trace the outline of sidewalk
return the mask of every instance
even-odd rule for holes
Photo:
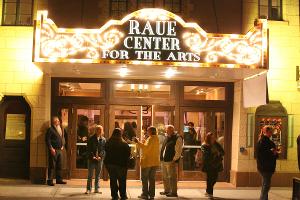
[[[55,200],[70,199],[74,200],[85,199],[110,199],[110,190],[108,181],[101,182],[101,190],[102,194],[95,194],[85,195],[85,180],[69,180],[67,185],[58,185],[51,187],[44,185],[33,185],[29,183],[29,181],[16,180],[0,179],[0,200]],[[214,194],[215,198],[213,199],[228,200],[250,200],[259,199],[260,188],[234,188],[230,183],[217,183]],[[156,199],[192,199],[196,200],[205,199],[204,194],[205,182],[180,182],[178,192],[179,198],[167,198],[158,194],[163,190],[162,184],[158,182],[156,192]],[[272,200],[284,200],[291,199],[292,193],[292,188],[271,188],[269,199]],[[141,192],[141,185],[140,181],[128,181],[128,186],[127,191],[129,199],[137,199],[137,197]]]

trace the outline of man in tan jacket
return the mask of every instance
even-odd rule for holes
[[[154,199],[155,193],[155,177],[156,171],[160,164],[159,153],[159,139],[157,135],[157,131],[155,127],[152,126],[147,129],[147,134],[148,138],[143,142],[139,142],[136,138],[135,142],[136,142],[138,147],[142,150],[141,161],[141,176],[143,188],[142,189],[142,193],[140,197],[139,195],[139,198],[144,199]]]

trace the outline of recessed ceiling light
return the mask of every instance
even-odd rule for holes
[[[170,78],[174,76],[177,72],[177,70],[172,68],[168,68],[165,72],[165,76],[166,78]]]
[[[128,74],[128,70],[127,67],[122,67],[121,69],[120,67],[119,74],[122,78],[123,77],[127,75]]]

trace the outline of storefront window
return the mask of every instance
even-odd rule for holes
[[[147,8],[153,8],[154,6],[154,0],[137,0],[138,8],[138,9]]]
[[[220,87],[202,86],[184,86],[184,100],[225,100],[225,87]]]
[[[84,97],[101,97],[102,95],[102,90],[101,83],[92,83],[74,82],[60,82],[59,85],[59,96],[65,96]]]
[[[259,0],[259,16],[260,18],[264,18],[272,20],[282,20],[282,0]]]
[[[166,99],[170,98],[171,90],[171,89],[170,85],[154,84],[130,84],[116,83],[115,86],[115,91],[114,93],[115,97],[128,98],[161,98]]]
[[[114,18],[119,18],[117,19],[124,17],[127,12],[127,4],[128,4],[127,0],[113,0],[109,1],[111,2],[110,8],[111,10],[110,9],[111,17]]]
[[[3,5],[2,24],[2,25],[6,25],[25,26],[31,26],[33,21],[32,20],[32,14],[33,0],[3,0]]]
[[[181,11],[181,0],[164,0],[164,8],[169,11],[174,13],[179,14]]]

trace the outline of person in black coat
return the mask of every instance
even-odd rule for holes
[[[128,144],[122,139],[122,132],[120,128],[115,128],[112,134],[112,135],[106,143],[105,145],[105,149],[106,155],[104,161],[104,163],[108,171],[110,179],[111,196],[113,200],[117,200],[119,198],[118,193],[119,190],[121,200],[123,200],[127,199],[126,191],[126,187],[127,171],[128,170],[127,165],[130,155],[130,148]]]
[[[105,146],[106,140],[103,136],[104,132],[103,131],[103,127],[100,125],[96,125],[95,128],[95,134],[88,139],[87,147],[88,163],[88,171],[87,188],[85,194],[89,194],[91,192],[92,186],[92,179],[94,171],[95,171],[95,188],[94,192],[99,194],[99,183],[101,171],[102,171],[103,161],[105,157]]]
[[[260,136],[259,140],[257,144],[256,152],[257,158],[257,168],[262,177],[262,187],[261,191],[260,200],[268,200],[268,193],[270,189],[271,182],[271,178],[276,168],[276,159],[277,159],[280,152],[276,147],[275,143],[269,138],[273,135],[273,130],[271,127],[267,126],[268,127],[264,127]]]
[[[66,146],[67,148],[67,136],[66,132],[61,126],[60,120],[57,116],[53,116],[55,117],[52,117],[52,123],[51,127],[47,130],[45,139],[48,150],[48,177],[47,184],[50,186],[54,186],[53,179],[54,174],[54,170],[55,170],[56,178],[56,183],[59,184],[66,184],[66,183],[62,178],[62,170],[63,156],[62,151]]]
[[[223,169],[223,157],[225,153],[221,145],[217,142],[216,143],[216,138],[213,133],[209,132],[206,136],[203,144],[201,147],[201,149],[203,153],[203,164],[202,171],[206,173],[207,175],[207,181],[206,179],[207,186],[205,195],[209,197],[213,197],[213,188],[218,178],[218,173],[222,171]]]

